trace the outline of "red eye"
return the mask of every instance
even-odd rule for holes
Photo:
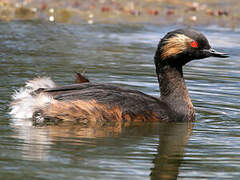
[[[196,48],[198,47],[198,43],[195,41],[193,41],[190,43],[191,47]]]

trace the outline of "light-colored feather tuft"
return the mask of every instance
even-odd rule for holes
[[[177,54],[181,53],[187,49],[188,45],[189,44],[194,40],[188,37],[183,34],[178,34],[166,40],[166,44],[161,48],[162,52],[161,56],[162,60],[164,60],[171,56],[177,55]]]
[[[43,108],[54,101],[52,97],[44,93],[41,93],[37,95],[31,95],[33,94],[31,93],[40,88],[51,88],[56,87],[56,85],[51,79],[47,77],[42,77],[44,78],[36,78],[27,82],[26,83],[25,87],[20,88],[19,90],[15,92],[12,96],[13,101],[10,106],[11,110],[9,114],[14,118],[16,119],[23,118],[32,118],[34,112],[42,108]]]

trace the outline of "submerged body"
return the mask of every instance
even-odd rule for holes
[[[173,121],[195,121],[195,116],[194,109],[185,84],[182,70],[182,66],[194,59],[200,59],[212,56],[223,57],[227,57],[226,55],[215,51],[211,48],[206,38],[200,33],[193,30],[177,30],[167,34],[160,42],[155,57],[155,62],[157,75],[160,87],[161,98],[158,98],[150,96],[138,91],[122,88],[108,84],[91,83],[83,76],[77,74],[77,84],[62,86],[57,86],[53,81],[48,78],[37,78],[26,83],[26,86],[13,96],[14,101],[11,106],[12,109],[10,113],[14,118],[32,118],[36,124],[40,124],[48,122],[52,122],[57,123],[63,121],[71,121],[86,124],[101,125],[106,125],[118,123],[125,123],[130,124],[134,122],[151,122],[162,121],[166,122]]]

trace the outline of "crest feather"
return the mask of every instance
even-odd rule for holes
[[[161,52],[161,57],[163,60],[168,58],[168,57],[176,55],[180,53],[181,53],[187,49],[189,43],[190,43],[195,40],[188,37],[183,34],[176,34],[176,35],[168,39],[167,38],[165,45],[161,48],[162,54]]]

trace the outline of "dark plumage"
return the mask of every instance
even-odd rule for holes
[[[174,121],[194,121],[195,117],[194,109],[187,90],[183,76],[182,66],[194,59],[200,59],[212,56],[219,57],[227,57],[227,55],[222,53],[217,52],[211,48],[205,36],[198,32],[193,30],[180,29],[175,31],[170,32],[160,41],[154,58],[156,67],[156,71],[160,87],[161,98],[153,97],[138,91],[118,87],[114,85],[108,84],[91,83],[83,76],[78,74],[77,78],[80,84],[76,84],[56,87],[52,88],[41,88],[31,93],[34,98],[40,95],[46,95],[52,97],[53,101],[40,108],[33,113],[33,118],[36,123],[40,123],[48,121],[56,122],[63,121],[76,121],[80,123],[99,125],[122,123],[142,122],[163,121],[167,122]]]

